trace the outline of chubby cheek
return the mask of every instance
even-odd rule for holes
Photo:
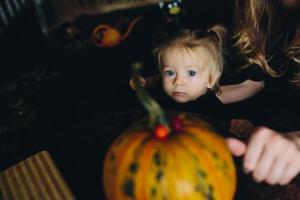
[[[202,96],[204,92],[202,89],[201,91],[199,90],[197,91],[191,91],[190,93],[190,97],[192,101],[196,100],[197,99],[201,96]]]
[[[196,100],[197,99],[201,96],[206,94],[208,89],[205,85],[202,85],[198,84],[198,87],[195,87],[191,88],[190,93],[192,100]]]
[[[164,79],[163,82],[163,88],[164,92],[170,96],[172,88],[170,82]]]

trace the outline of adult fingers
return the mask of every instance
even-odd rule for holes
[[[284,174],[279,182],[280,185],[285,185],[289,183],[299,172],[300,170],[300,166],[299,162],[297,163],[294,162],[290,164],[286,167]]]
[[[290,155],[294,153],[290,148],[290,147],[294,147],[291,142],[281,136],[277,134],[273,134],[268,140],[264,147],[263,151],[260,158],[259,159],[255,168],[253,171],[253,176],[256,181],[260,182],[264,180],[266,180],[270,182],[271,183],[276,180],[275,179],[279,178],[281,174],[281,172],[277,171],[282,169],[289,158]]]
[[[226,139],[226,142],[228,147],[230,151],[234,156],[239,156],[237,157],[244,155],[244,152],[245,154],[247,148],[246,145],[246,144],[239,140],[234,138],[230,138]]]
[[[281,177],[282,178],[278,181],[280,185],[284,185],[289,183],[300,171],[300,152],[297,147],[296,149],[295,147],[295,152],[294,154],[290,154],[290,162],[288,162],[283,174]]]
[[[276,133],[270,129],[263,127],[261,127],[254,130],[253,134],[252,134],[248,144],[247,150],[245,154],[244,161],[244,168],[245,172],[250,172],[254,170],[264,150],[265,146],[267,143],[272,134]]]
[[[274,164],[269,172],[268,176],[266,178],[266,182],[273,185],[274,184],[280,183],[281,180],[285,178],[285,172],[288,168],[289,165],[294,162],[295,158],[299,157],[299,153],[300,154],[296,146],[290,141],[284,139],[282,143],[283,146],[277,156]]]

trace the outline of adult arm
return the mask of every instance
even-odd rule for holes
[[[229,85],[225,85],[221,86],[220,90],[221,91],[217,93],[217,96],[220,100],[222,102],[225,104],[237,102],[241,101],[253,96],[259,92],[264,88],[264,81],[254,81],[249,79],[239,84]]]

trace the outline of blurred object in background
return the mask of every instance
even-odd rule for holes
[[[92,40],[94,44],[98,47],[115,47],[128,37],[134,27],[136,23],[142,19],[142,17],[141,16],[137,16],[139,17],[135,17],[132,21],[130,21],[126,30],[125,33],[122,34],[118,27],[113,27],[106,24],[101,24],[96,26],[93,31],[92,34]]]
[[[0,0],[0,35],[11,25],[9,24],[13,24],[23,11],[24,10],[28,3],[28,1],[24,0]]]
[[[64,23],[71,23],[77,18],[82,15],[96,15],[105,14],[113,11],[129,9],[144,7],[148,6],[155,5],[162,1],[170,1],[168,0],[91,0],[87,1],[73,0],[72,1],[66,0],[34,0],[36,7],[37,12],[40,22],[43,33],[47,35],[51,30]]]
[[[60,76],[60,72],[56,69],[47,70],[47,69],[41,67],[30,72],[25,73],[18,79],[5,84],[0,87],[0,96],[1,102],[5,105],[6,117],[4,121],[6,121],[6,126],[11,129],[15,132],[20,132],[25,130],[29,128],[36,119],[38,113],[36,109],[38,102],[38,97],[44,87],[51,82],[57,80]],[[0,132],[1,134],[1,127]]]
[[[162,18],[165,23],[169,24],[173,24],[176,26],[180,26],[184,17],[186,12],[184,8],[184,6],[182,0],[173,0],[167,2],[161,1],[159,4],[159,6],[163,13],[162,14]]]
[[[134,30],[133,30],[137,25],[138,22],[142,20],[143,16],[140,16],[136,14],[129,14],[125,15],[121,13],[122,14],[116,15],[110,15],[110,18],[98,16],[81,17],[81,18],[72,23],[66,23],[54,29],[49,33],[47,37],[48,43],[53,47],[66,49],[74,51],[77,51],[85,49],[89,49],[94,47],[103,48],[110,48],[118,46],[121,42],[127,39]]]

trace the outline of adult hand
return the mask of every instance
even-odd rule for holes
[[[142,87],[146,87],[147,83],[146,79],[143,77],[141,76],[139,77],[141,84]],[[132,90],[135,90],[136,89],[136,85],[135,84],[134,79],[131,79],[129,83],[130,86]]]
[[[247,173],[252,173],[253,178],[256,182],[260,182],[264,181],[271,185],[278,184],[283,185],[287,184],[299,173],[300,169],[300,151],[295,142],[284,137],[277,132],[268,128],[261,127],[254,130],[249,141],[247,145],[241,141],[236,139],[232,138],[227,139],[227,144],[229,148],[233,155],[238,156],[244,156],[243,165],[244,171]]]

